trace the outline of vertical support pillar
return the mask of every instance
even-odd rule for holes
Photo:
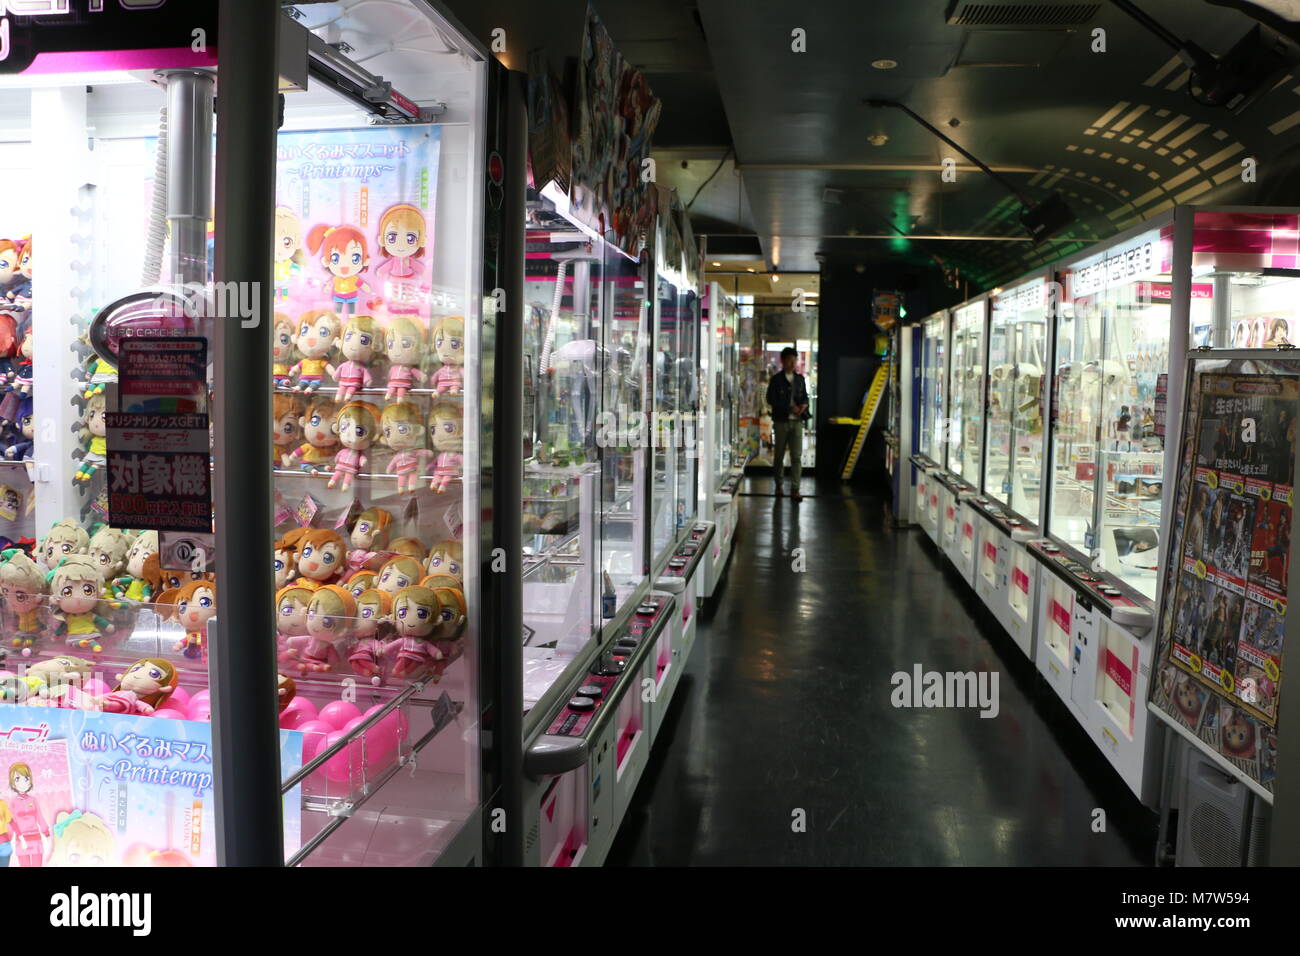
[[[249,429],[260,429],[271,417],[271,308],[276,139],[279,117],[277,60],[280,5],[259,0],[219,0],[218,149],[216,175],[216,282],[241,283],[248,294],[239,297],[260,309],[258,320],[219,318],[214,321],[216,567],[222,598],[210,649],[218,862],[230,866],[280,866],[284,860],[275,645],[272,635],[274,589],[269,557],[274,525],[272,475],[261,444],[248,440]]]

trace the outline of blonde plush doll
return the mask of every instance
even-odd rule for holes
[[[0,569],[0,601],[13,618],[9,623],[13,630],[11,645],[24,656],[30,656],[36,640],[44,631],[46,624],[46,572],[20,549],[10,549],[0,554],[3,559]]]
[[[106,581],[104,597],[108,599],[116,598],[113,587],[125,571],[128,557],[135,539],[129,532],[104,525],[90,537],[88,545],[88,556],[100,567]]]
[[[49,575],[49,590],[55,610],[54,615],[58,623],[55,632],[56,636],[64,637],[71,646],[98,654],[102,652],[101,636],[115,629],[111,621],[99,613],[105,581],[97,563],[87,555],[73,554],[63,559]]]
[[[98,867],[115,865],[115,838],[112,831],[98,815],[77,810],[58,813],[52,828],[52,850],[48,865],[54,867]]]
[[[117,577],[112,584],[112,592],[115,598],[138,602],[149,602],[153,595],[153,588],[146,574],[146,562],[150,556],[159,554],[158,531],[147,530],[140,533],[133,541],[125,559],[124,573]]]
[[[105,394],[99,392],[88,399],[82,417],[82,426],[78,434],[85,445],[81,464],[74,477],[74,481],[82,483],[89,482],[106,461],[107,444],[106,407],[107,400]]]
[[[461,394],[463,389],[465,354],[465,324],[463,316],[446,316],[433,330],[432,342],[434,351],[442,365],[433,377],[431,383],[438,394]]]
[[[65,557],[75,554],[86,554],[89,546],[89,534],[73,519],[67,518],[56,523],[41,542],[37,554],[37,559],[47,570],[51,570]]]

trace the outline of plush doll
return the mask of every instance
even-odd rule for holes
[[[433,350],[442,364],[434,375],[431,383],[438,394],[461,394],[463,390],[465,355],[465,332],[463,316],[447,316],[433,328]]]
[[[12,364],[11,386],[21,395],[30,395],[32,391],[33,375],[32,369],[34,341],[31,318],[28,314],[19,322],[17,333],[19,341],[18,353]]]
[[[296,683],[293,679],[281,674],[277,674],[277,695],[278,711],[282,713],[296,696]]]
[[[421,672],[434,665],[443,657],[433,642],[435,631],[441,621],[441,606],[435,591],[417,585],[404,587],[394,594],[391,619],[396,637],[386,645],[385,653],[397,652],[392,673],[398,679],[418,676]]]
[[[302,400],[294,394],[276,393],[273,397],[272,409],[273,413],[273,447],[272,468],[280,468],[286,458],[292,458],[296,445],[303,436],[301,421],[306,417]]]
[[[439,401],[434,404],[428,415],[428,424],[431,443],[437,453],[434,472],[430,487],[434,492],[443,493],[453,480],[461,476],[463,461],[463,409],[458,404],[447,401]]]
[[[7,426],[5,438],[4,458],[14,461],[31,461],[34,444],[34,424],[33,401],[31,395],[19,400],[18,405],[14,412],[15,417]]]
[[[338,444],[338,438],[335,427],[339,409],[335,403],[327,399],[317,399],[312,402],[303,418],[299,419],[305,441],[295,450],[281,459],[284,468],[292,468],[297,464],[304,473],[318,474],[332,458]]]
[[[278,659],[281,664],[290,664],[298,659],[302,648],[309,639],[307,628],[307,610],[314,590],[291,584],[278,590],[276,594],[276,628],[278,651]]]
[[[370,362],[382,353],[384,342],[383,330],[372,316],[361,315],[351,318],[344,327],[340,343],[340,352],[344,360],[339,366],[327,365],[326,370],[338,385],[337,399],[341,402],[350,401],[360,389],[371,387],[374,379],[369,367]]]
[[[379,589],[394,595],[403,588],[414,585],[418,582],[422,574],[422,568],[419,561],[409,555],[398,555],[386,562],[380,570],[378,580],[375,585]]]
[[[106,461],[107,444],[106,405],[106,396],[101,393],[93,396],[87,401],[83,414],[79,435],[85,446],[82,456],[82,463],[74,477],[74,481],[84,483],[89,482]]]
[[[338,313],[355,314],[361,291],[372,291],[362,277],[369,264],[369,255],[366,237],[359,229],[347,225],[335,226],[317,225],[307,235],[307,246],[312,254],[320,256],[320,263],[326,274],[321,288],[332,300]]]
[[[426,354],[423,329],[415,322],[405,316],[398,316],[392,320],[387,330],[386,351],[390,363],[385,401],[403,400],[409,390],[425,380],[426,376],[420,367]]]
[[[423,566],[426,554],[422,544],[419,540],[413,537],[401,537],[391,541],[389,545],[389,551],[396,555],[406,555],[412,557]]]
[[[293,580],[296,585],[313,590],[323,586],[337,583],[346,568],[347,544],[339,534],[329,529],[303,529],[302,533],[295,535],[291,532],[282,539],[296,547],[296,575]]]
[[[365,568],[378,554],[387,550],[392,519],[392,514],[384,508],[372,507],[366,509],[355,517],[349,535],[349,543],[351,547],[348,557],[348,567],[354,571]]]
[[[29,312],[31,308],[33,271],[33,244],[30,238],[19,244],[18,259],[18,273],[9,286],[7,296],[14,308],[24,312]]]
[[[277,388],[288,387],[291,382],[290,369],[298,358],[294,342],[296,329],[293,320],[286,313],[276,312],[272,338],[272,360],[273,385]]]
[[[340,329],[339,316],[328,310],[315,310],[301,315],[295,344],[301,357],[289,370],[290,376],[295,376],[298,389],[304,392],[313,392],[320,388],[329,363],[328,358],[338,337]]]
[[[354,571],[347,577],[345,585],[355,598],[359,598],[362,593],[376,586],[378,578],[378,571],[363,568]]]
[[[104,712],[150,716],[159,708],[178,685],[178,675],[174,665],[165,659],[151,658],[135,662],[123,673],[118,675],[118,683],[114,691],[98,700]]]
[[[95,532],[90,538],[88,544],[88,555],[101,569],[109,588],[123,575],[135,540],[132,533],[105,525]],[[106,592],[105,597],[115,597],[111,590]]]
[[[62,559],[73,554],[85,554],[89,547],[89,536],[74,519],[66,518],[55,524],[39,545],[37,559],[47,570],[53,570]]]
[[[158,531],[147,530],[140,533],[133,541],[125,559],[124,572],[113,583],[113,594],[116,599],[142,603],[150,601],[154,593],[153,586],[146,577],[146,563],[150,557],[154,557],[156,563],[159,550]]]
[[[357,601],[347,589],[336,585],[325,585],[314,591],[307,608],[306,627],[309,639],[299,655],[299,668],[302,673],[321,673],[333,670],[340,662],[339,646],[350,637],[357,614]]]
[[[420,475],[435,457],[434,453],[425,448],[425,432],[422,414],[417,406],[409,402],[399,402],[385,406],[381,418],[381,428],[384,441],[394,452],[388,463],[388,474],[396,476],[398,494],[414,492]]]
[[[20,245],[17,241],[8,239],[0,239],[0,298],[7,301],[11,299],[11,294],[20,277],[21,259],[21,252]]]
[[[46,572],[20,549],[7,549],[0,555],[0,602],[9,613],[7,628],[12,628],[11,646],[25,656],[30,656],[35,643],[47,627],[46,592]]]
[[[110,620],[100,614],[104,580],[97,564],[86,554],[71,554],[61,560],[48,577],[49,590],[55,609],[54,616],[58,622],[55,631],[56,636],[64,637],[69,644],[80,649],[89,649],[96,655],[102,652],[101,636],[116,630]]]
[[[392,608],[392,593],[371,587],[356,595],[357,618],[355,636],[357,641],[348,657],[348,663],[358,675],[370,678],[373,684],[382,683],[382,671],[386,644],[381,635],[381,629],[388,626]]]
[[[341,408],[335,423],[335,429],[341,446],[334,458],[333,472],[327,486],[333,488],[338,483],[342,491],[347,491],[351,486],[353,479],[368,465],[369,457],[366,453],[379,435],[381,410],[369,402],[351,401]]]
[[[46,706],[61,707],[80,707],[85,705],[80,695],[81,687],[92,677],[94,666],[91,662],[76,657],[60,656],[33,663],[28,669],[26,678],[36,698]]]
[[[216,586],[213,581],[200,579],[190,581],[177,588],[165,591],[157,599],[157,604],[170,606],[172,610],[169,616],[179,621],[185,629],[185,635],[172,649],[180,652],[188,659],[203,660],[206,646],[207,624],[216,614]]]
[[[430,574],[449,574],[463,583],[463,543],[453,539],[446,539],[435,544],[430,550],[425,565],[426,571]]]

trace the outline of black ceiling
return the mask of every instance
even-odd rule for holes
[[[699,206],[708,208],[710,192],[745,193],[749,221],[706,223],[712,235],[752,233],[772,268],[815,271],[821,261],[928,263],[936,256],[980,287],[998,283],[1161,211],[1176,202],[1300,203],[1300,67],[1239,115],[1198,104],[1187,94],[1186,69],[1168,46],[1111,3],[1022,2],[1009,15],[1003,0],[825,0],[797,3],[790,0],[604,0],[595,6],[622,53],[645,73],[665,106],[655,146],[676,157],[686,147],[733,148],[736,166],[706,185]],[[545,44],[557,66],[578,52],[584,1],[451,0],[449,7],[470,30],[486,40],[494,26],[503,26],[514,47],[506,62],[519,68],[527,48]],[[1062,233],[1078,241],[1028,244],[1015,217],[1021,205],[1003,188],[898,110],[868,108],[867,99],[903,102],[1002,174],[1033,201],[1059,189],[1079,218]],[[1221,55],[1257,22],[1240,10],[1203,0],[1136,0],[1139,6],[1173,33]],[[896,232],[998,237],[1007,241],[920,240],[896,237]],[[1003,20],[997,27],[950,25],[950,14]],[[1242,183],[1240,161],[1247,156],[1258,160],[1257,182]],[[948,157],[960,162],[955,182],[944,182],[940,164]],[[793,30],[803,30],[806,52],[792,51]],[[1023,25],[1034,19],[1068,21],[1044,28]],[[1105,52],[1093,52],[1098,30],[1104,30]],[[893,70],[872,68],[880,58],[898,62]],[[693,193],[700,164],[691,162]]]

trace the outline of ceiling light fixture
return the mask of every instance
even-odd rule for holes
[[[878,147],[882,147],[888,143],[889,139],[888,134],[879,133],[868,136],[868,142],[873,146]]]
[[[872,67],[879,70],[889,70],[898,67],[898,61],[888,58],[881,58],[871,62]]]

